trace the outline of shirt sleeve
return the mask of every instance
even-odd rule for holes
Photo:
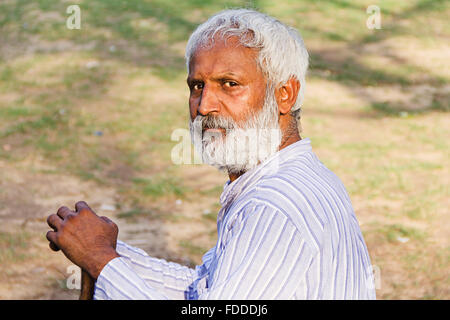
[[[217,266],[210,276],[209,288],[200,294],[199,299],[289,299],[295,297],[300,298],[308,293],[306,274],[309,266],[314,259],[314,255],[297,228],[288,217],[278,210],[264,205],[257,205],[245,210],[233,224],[225,226],[230,237],[225,237],[221,252],[217,260]]]
[[[213,252],[217,252],[206,268],[205,263],[194,270],[180,265],[149,257],[141,250],[119,242],[117,250],[121,257],[113,259],[104,267],[97,280],[94,299],[252,299],[288,299],[292,298],[303,299],[309,296],[310,289],[308,285],[307,272],[314,259],[313,252],[296,227],[288,217],[278,210],[264,205],[257,205],[243,210],[237,219],[223,228],[225,234],[219,235],[218,250],[212,249],[205,256],[211,256]],[[197,284],[204,279],[206,284],[201,290],[197,291]]]
[[[165,300],[169,298],[150,286],[129,266],[125,258],[119,257],[111,260],[102,270],[96,282],[94,294],[94,300]]]
[[[133,247],[119,240],[117,244],[116,250],[121,257],[113,259],[104,267],[97,280],[94,296],[94,299],[184,299],[189,288],[196,276],[195,270],[179,264],[148,256],[143,250]]]

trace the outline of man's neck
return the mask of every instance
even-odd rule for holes
[[[285,136],[285,139],[283,139],[280,145],[279,150],[281,150],[290,145],[302,139],[298,131],[297,131],[292,134]],[[235,173],[228,173],[230,182],[232,182],[234,181],[246,172],[247,171],[241,171],[243,172]]]
[[[232,182],[236,180],[236,179],[246,172],[247,171],[241,171],[243,172],[235,173],[229,173],[229,178],[231,183]]]

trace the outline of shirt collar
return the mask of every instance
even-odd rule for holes
[[[220,198],[222,208],[228,207],[233,202],[235,198],[245,190],[254,185],[264,176],[268,174],[274,174],[278,169],[281,164],[298,155],[312,150],[310,138],[304,138],[280,150],[260,164],[242,175],[232,182],[229,180],[224,184],[224,188]]]

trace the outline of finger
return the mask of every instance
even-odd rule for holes
[[[103,216],[99,217],[109,224],[113,223],[113,221],[107,217],[105,216]]]
[[[60,218],[64,220],[69,214],[73,213],[68,207],[64,206],[63,206],[58,209],[57,214]]]
[[[46,235],[47,240],[51,242],[56,246],[59,247],[56,235],[56,232],[54,231],[48,231]]]
[[[88,205],[85,201],[78,201],[75,205],[75,209],[77,213],[78,213],[83,210],[88,210],[94,213],[95,213]]]
[[[50,241],[49,244],[50,249],[54,251],[59,251],[60,249],[59,247],[54,244],[54,243]]]
[[[60,227],[62,223],[62,220],[59,215],[53,214],[47,218],[47,222],[50,227],[55,231],[57,231]]]

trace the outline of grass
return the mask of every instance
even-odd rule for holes
[[[399,241],[399,239],[404,238],[410,239],[418,241],[422,241],[426,239],[426,235],[421,231],[414,228],[409,228],[402,225],[396,224],[391,225],[387,225],[378,230],[378,233],[385,234],[387,241],[394,243]]]
[[[152,198],[155,198],[170,194],[180,197],[185,196],[187,189],[181,185],[172,177],[155,177],[154,179],[138,178],[134,178],[133,182],[137,188],[141,191],[144,196],[148,196]]]
[[[141,209],[139,208],[134,208],[134,209],[119,213],[117,216],[119,218],[130,219],[134,219],[138,217],[153,217],[154,215],[154,213],[150,211]]]
[[[29,245],[30,235],[26,232],[8,232],[0,231],[0,264],[8,264],[23,261],[27,256],[27,249],[29,248],[30,244]]]
[[[184,241],[182,241],[179,243],[180,247],[181,247],[187,250],[188,252],[189,253],[193,255],[202,255],[209,249],[207,248],[201,247],[196,245],[190,241],[186,240]]]
[[[303,119],[303,136],[311,138],[314,150],[322,161],[344,181],[363,227],[374,263],[389,270],[390,248],[396,252],[401,270],[392,270],[392,278],[403,272],[419,279],[417,283],[391,281],[389,274],[378,297],[449,298],[440,281],[448,268],[448,243],[440,239],[448,238],[434,232],[445,219],[449,196],[448,177],[449,96],[446,87],[450,79],[445,55],[450,28],[448,22],[449,2],[437,0],[392,1],[342,0],[318,1],[203,1],[79,0],[82,16],[82,30],[70,30],[65,27],[67,2],[46,0],[14,0],[0,3],[0,154],[0,161],[8,167],[39,156],[58,170],[48,170],[48,175],[70,174],[102,186],[113,187],[132,206],[116,216],[131,222],[142,219],[171,219],[169,223],[186,223],[179,212],[160,217],[155,208],[182,198],[184,203],[205,198],[217,201],[225,181],[217,181],[201,190],[190,186],[195,179],[186,178],[185,167],[171,165],[170,152],[175,143],[169,139],[175,128],[187,128],[187,88],[185,83],[184,46],[191,32],[210,15],[227,7],[245,6],[258,8],[299,29],[311,55]],[[29,239],[25,234],[1,233],[0,238],[0,263],[13,262],[26,252]],[[205,245],[174,234],[177,245],[198,262]],[[371,3],[381,6],[382,30],[368,30],[365,25],[368,16],[365,10]],[[215,225],[218,208],[215,204],[210,213],[200,215],[202,224]],[[409,238],[407,251],[397,250],[403,245],[397,241],[398,237]],[[419,280],[432,273],[429,281]],[[418,261],[423,267],[413,267]],[[379,253],[377,247],[387,248]],[[428,288],[419,292],[418,287]]]

